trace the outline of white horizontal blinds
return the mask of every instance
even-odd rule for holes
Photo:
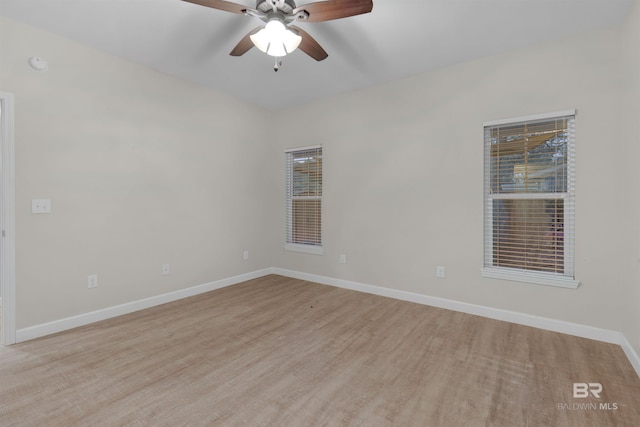
[[[518,123],[496,124],[485,127],[485,267],[498,267],[556,274],[573,277],[574,207],[574,150],[575,140],[573,115]]]
[[[322,147],[313,147],[299,150],[287,151],[287,243],[317,246],[321,246],[321,211],[322,189]]]

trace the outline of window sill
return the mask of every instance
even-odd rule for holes
[[[482,277],[497,279],[515,281],[550,286],[574,289],[579,288],[580,282],[572,278],[541,272],[525,272],[517,270],[490,267],[481,269]]]
[[[301,244],[294,244],[288,243],[284,245],[284,249],[287,251],[297,252],[318,255],[324,255],[324,250],[322,246],[305,245]]]

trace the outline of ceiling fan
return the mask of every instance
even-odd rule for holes
[[[371,12],[373,7],[373,0],[331,0],[308,3],[298,7],[293,0],[256,0],[256,8],[252,9],[240,4],[224,0],[182,0],[188,2],[225,11],[257,17],[267,24],[255,28],[242,38],[229,54],[233,56],[241,56],[254,46],[271,56],[275,57],[274,71],[278,71],[282,62],[281,58],[298,48],[317,61],[323,60],[329,56],[318,42],[302,29],[292,24],[293,21],[308,22],[318,22],[332,20]]]

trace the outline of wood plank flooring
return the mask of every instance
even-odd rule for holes
[[[640,426],[640,379],[618,346],[480,317],[272,275],[176,302],[36,340],[0,349],[0,426],[462,426]],[[604,387],[600,398],[573,398],[573,382],[599,382]]]

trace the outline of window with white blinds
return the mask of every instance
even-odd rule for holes
[[[286,151],[286,242],[285,249],[316,254],[322,254],[322,203],[323,159],[321,146],[314,146]]]
[[[564,112],[485,124],[484,133],[485,154],[484,185],[485,196],[484,249],[484,276],[574,288],[578,286],[574,270],[574,228],[575,206],[574,202],[575,172],[575,111]]]

